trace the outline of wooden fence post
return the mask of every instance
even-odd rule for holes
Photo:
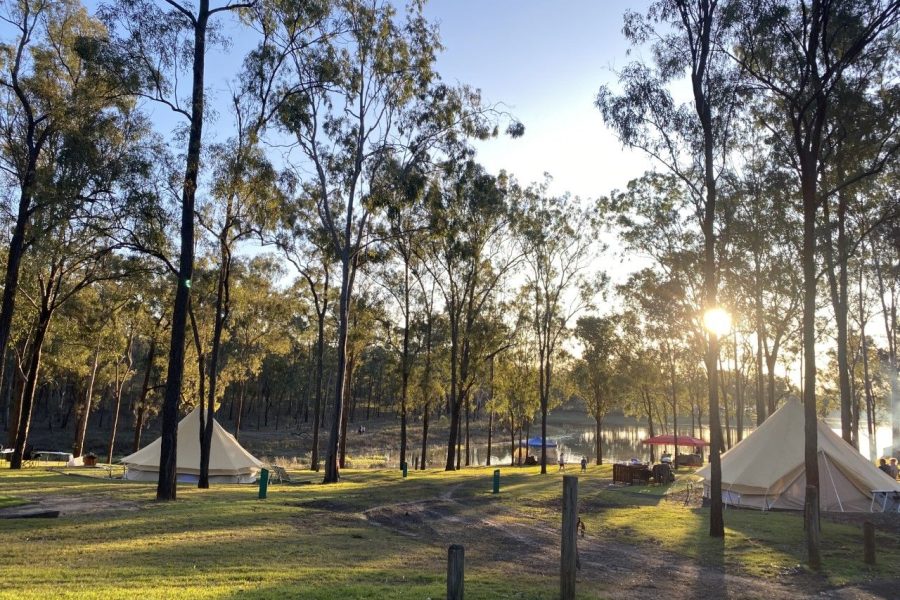
[[[464,596],[464,550],[463,546],[454,544],[449,546],[448,553],[447,580],[447,600],[463,600]]]
[[[875,537],[875,531],[874,524],[868,520],[863,523],[864,562],[867,564],[872,565],[876,564]]]
[[[563,479],[561,556],[560,585],[560,594],[561,600],[574,600],[575,594],[577,551],[576,545],[577,527],[577,498],[578,476],[566,475]]]

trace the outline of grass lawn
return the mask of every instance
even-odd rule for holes
[[[546,598],[558,595],[558,536],[561,483],[558,473],[540,477],[537,468],[502,469],[502,491],[498,498],[490,493],[492,468],[474,468],[452,473],[438,471],[412,472],[406,481],[396,471],[345,471],[340,485],[270,485],[268,500],[258,500],[255,486],[224,485],[201,491],[189,485],[179,486],[177,503],[155,503],[155,485],[59,474],[40,469],[0,470],[0,489],[17,497],[63,501],[86,509],[55,519],[0,520],[0,598],[353,598],[436,598],[445,596],[446,546],[461,540],[466,544],[466,598]],[[778,576],[804,562],[802,522],[795,514],[727,511],[727,540],[722,544],[707,537],[708,511],[663,499],[664,487],[608,489],[609,467],[595,467],[578,482],[581,512],[591,540],[599,544],[621,544],[669,554],[742,576]],[[894,565],[900,564],[900,542],[894,536],[879,534],[879,567],[863,567],[859,527],[823,522],[824,585],[839,585],[892,577]],[[510,547],[510,538],[492,537],[530,527],[547,546],[534,549],[527,562],[536,568],[516,569],[518,548]],[[610,592],[601,575],[579,574],[593,584],[579,586],[579,598],[603,598]],[[384,508],[397,521],[369,519],[362,512]],[[319,481],[319,475],[294,472],[297,478]],[[403,527],[423,514],[417,529]]]
[[[0,495],[0,509],[9,508],[29,503],[27,501],[17,498],[8,496]]]

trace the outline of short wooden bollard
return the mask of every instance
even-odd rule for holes
[[[872,565],[876,564],[875,537],[875,530],[873,522],[865,521],[863,525],[864,562],[867,564]]]
[[[447,600],[463,600],[464,596],[464,550],[463,546],[454,544],[449,547],[448,552],[447,581]]]
[[[578,477],[566,474],[563,478],[562,519],[561,557],[560,586],[560,600],[574,600],[575,596],[577,552],[577,499]]]
[[[493,473],[493,484],[492,493],[499,494],[500,490],[500,469],[495,469]]]

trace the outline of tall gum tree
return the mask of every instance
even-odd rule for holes
[[[605,273],[595,271],[589,279],[587,269],[596,252],[603,250],[594,246],[597,219],[592,211],[583,206],[580,198],[548,195],[548,182],[528,187],[517,197],[513,209],[513,226],[525,266],[525,291],[531,302],[531,323],[537,346],[539,367],[538,380],[541,409],[541,474],[547,474],[547,461],[546,430],[555,355],[570,332],[570,323],[583,309],[588,308],[604,282]]]
[[[4,2],[1,17],[12,36],[0,42],[0,100],[11,109],[0,115],[1,140],[0,169],[15,182],[18,194],[12,217],[12,232],[7,250],[0,318],[0,357],[5,357],[14,315],[21,263],[25,252],[39,232],[33,231],[33,219],[45,206],[46,200],[41,200],[43,183],[40,174],[42,166],[55,159],[46,156],[50,144],[82,121],[82,116],[127,106],[130,100],[122,97],[116,79],[102,69],[91,69],[83,58],[92,43],[106,34],[100,22],[88,16],[87,11],[76,0]],[[6,361],[0,358],[0,382]]]
[[[201,165],[202,136],[205,113],[206,52],[210,29],[210,20],[217,15],[252,8],[258,0],[230,1],[211,6],[210,0],[199,0],[197,5],[175,0],[120,0],[114,4],[108,4],[100,11],[114,35],[120,36],[114,42],[116,60],[128,74],[135,94],[163,104],[185,120],[188,126],[188,136],[181,190],[180,245],[175,295],[172,312],[169,357],[162,414],[162,427],[159,476],[156,496],[158,500],[176,500],[177,427],[184,369],[186,328],[194,263],[195,225],[195,202]],[[184,75],[182,61],[186,55],[190,70],[190,98],[185,99],[178,96],[178,77]]]
[[[819,478],[817,441],[815,328],[816,296],[818,277],[816,261],[818,235],[817,220],[823,200],[820,179],[823,167],[824,150],[829,146],[826,136],[842,82],[869,76],[871,70],[894,45],[893,33],[900,13],[900,1],[862,0],[837,3],[826,0],[791,2],[775,0],[755,0],[734,5],[734,58],[755,88],[755,97],[761,103],[755,115],[772,135],[773,149],[783,155],[795,172],[799,189],[803,224],[801,260],[803,275],[803,395],[805,422],[806,529],[809,566],[816,570],[822,566],[819,545]]]
[[[449,397],[450,421],[445,470],[455,470],[461,413],[475,380],[475,373],[479,357],[473,354],[477,349],[474,340],[483,310],[497,293],[502,281],[518,262],[518,256],[510,246],[508,188],[505,178],[497,179],[471,160],[462,164],[448,165],[448,172],[432,186],[427,196],[430,235],[425,243],[426,255],[423,264],[429,271],[442,297],[449,330],[449,355],[450,382]]]
[[[613,126],[625,144],[644,150],[685,183],[694,202],[697,219],[704,238],[703,263],[703,311],[716,308],[719,273],[716,255],[717,184],[732,146],[732,125],[737,104],[735,80],[732,67],[720,49],[725,32],[722,7],[718,0],[661,0],[652,5],[646,16],[626,12],[624,32],[633,44],[642,45],[651,42],[655,65],[631,64],[619,77],[625,93],[616,97],[607,89],[601,89],[597,102],[606,122]],[[721,461],[722,439],[719,419],[718,370],[719,342],[715,333],[709,333],[705,362],[708,378],[708,396],[711,427],[710,537],[725,537],[721,493]],[[675,103],[667,87],[673,81],[684,77],[686,70],[689,75],[693,102],[680,106]],[[659,24],[661,34],[653,29]]]

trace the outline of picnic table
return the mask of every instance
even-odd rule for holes
[[[872,501],[870,507],[870,512],[876,512],[876,509],[880,509],[880,512],[900,512],[900,494],[894,490],[874,490],[872,493]]]
[[[73,457],[72,453],[57,451],[32,451],[32,461],[59,462],[68,464],[68,463]]]
[[[635,479],[644,484],[648,483],[651,476],[651,471],[648,465],[639,463],[635,464],[623,463],[623,464],[613,464],[613,481],[633,485]]]

